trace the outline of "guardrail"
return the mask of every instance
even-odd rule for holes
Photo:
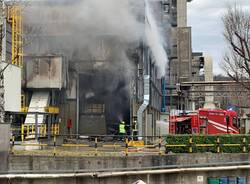
[[[166,149],[166,153],[172,152],[175,153],[201,153],[205,152],[220,153],[224,152],[225,153],[245,153],[250,152],[250,135],[245,134],[247,135],[170,135],[165,137],[166,143],[165,145]]]
[[[47,135],[50,134],[51,134],[51,136],[59,135],[60,125],[58,123],[54,123],[50,126],[52,127],[49,127],[45,124],[41,124],[37,126],[37,132],[39,132],[39,134],[38,134],[40,138],[49,136]],[[15,131],[19,131],[22,133],[20,134],[22,142],[24,142],[26,138],[31,138],[36,135],[36,125],[34,124],[22,124],[20,129],[11,129]],[[16,135],[18,135],[17,133]]]
[[[113,155],[126,156],[138,154],[147,154],[162,155],[170,153],[202,153],[206,152],[219,153],[245,153],[250,152],[250,135],[179,135],[157,136],[142,136],[140,141],[137,136],[125,136],[103,135],[88,135],[86,136],[73,134],[67,135],[55,135],[50,140],[46,134],[43,138],[39,133],[38,137],[41,137],[37,140],[25,141],[20,140],[15,140],[15,137],[22,137],[22,135],[13,135],[11,142],[11,153],[16,154],[25,154],[31,151],[31,154],[43,154],[56,156],[65,155],[94,156]],[[141,140],[147,140],[147,142],[143,141]]]
[[[127,136],[101,135],[94,135],[86,136],[73,134],[67,135],[54,135],[49,141],[42,133],[36,136],[40,138],[38,140],[32,139],[25,141],[14,139],[17,137],[23,137],[23,134],[17,134],[12,136],[11,143],[11,154],[32,154],[58,156],[70,156],[74,155],[83,156],[104,156],[102,155],[112,156],[116,155],[121,156],[127,156],[137,154],[154,154],[161,155],[165,153],[163,143],[163,139],[160,137],[154,136],[148,136],[142,138],[146,139],[151,139],[150,143],[146,144],[144,141],[138,140],[138,137]],[[29,134],[32,135],[35,137],[35,134]]]

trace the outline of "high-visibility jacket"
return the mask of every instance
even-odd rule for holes
[[[119,133],[121,133],[125,134],[126,132],[125,127],[125,123],[120,123],[119,126]]]

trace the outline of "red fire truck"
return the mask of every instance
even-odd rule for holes
[[[172,134],[239,134],[240,125],[239,122],[236,112],[231,110],[215,110],[203,109],[199,109],[199,110],[195,112],[183,113],[179,115],[173,115],[170,116],[169,125],[169,133]]]

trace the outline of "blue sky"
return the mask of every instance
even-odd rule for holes
[[[224,54],[227,48],[225,41],[222,34],[223,32],[223,27],[221,19],[222,16],[225,12],[227,8],[228,4],[239,3],[243,7],[250,10],[250,0],[194,0],[188,4],[188,26],[192,26],[192,46],[194,52],[199,51],[209,54],[213,57],[214,63],[214,73],[216,74],[223,73],[223,71],[220,67],[220,63],[222,62]]]

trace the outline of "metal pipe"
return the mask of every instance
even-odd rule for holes
[[[76,132],[77,136],[79,133],[79,104],[80,106],[79,102],[80,104],[79,99],[79,88],[80,90],[79,86],[80,82],[79,81],[79,75],[80,75],[78,72],[77,77],[77,93],[76,91],[77,95],[77,99],[76,110],[77,110],[76,115]],[[78,136],[76,137],[78,138]]]
[[[35,113],[35,140],[38,141],[38,115],[39,114]],[[39,132],[40,134],[40,131]]]
[[[138,128],[138,133],[139,139],[142,139],[143,134],[143,130],[142,121],[143,113],[149,104],[150,94],[150,90],[149,92],[150,88],[150,76],[148,75],[144,75],[144,99],[143,103],[139,108],[137,112]]]
[[[48,117],[48,131],[47,136],[48,134],[48,140],[52,139],[51,138],[51,127],[52,123],[51,119],[52,119],[50,115]]]
[[[58,178],[62,178],[83,177],[94,177],[98,178],[113,177],[128,175],[138,175],[159,174],[171,174],[176,173],[193,172],[197,172],[218,171],[224,171],[233,170],[246,169],[250,169],[250,165],[240,165],[236,166],[225,166],[209,167],[205,167],[185,168],[165,169],[153,170],[144,170],[138,171],[137,169],[136,173],[134,170],[127,171],[113,172],[103,172],[99,173],[97,172],[81,173],[77,172],[69,173],[39,174],[2,174],[0,175],[0,179],[30,179],[53,178],[53,179]]]
[[[233,170],[246,169],[250,169],[250,165],[242,165],[238,166],[230,166],[212,167],[204,167],[190,168],[186,168],[168,169],[156,170],[152,170],[134,171],[116,172],[109,172],[97,174],[96,177],[100,178],[107,177],[130,175],[135,175],[160,174],[168,174],[188,172],[196,172],[215,171],[222,171]]]
[[[45,179],[54,178],[52,179],[60,178],[64,178],[81,177],[93,177],[94,175],[94,173],[56,173],[54,174],[10,174],[0,175],[0,179],[40,179],[47,178]]]

